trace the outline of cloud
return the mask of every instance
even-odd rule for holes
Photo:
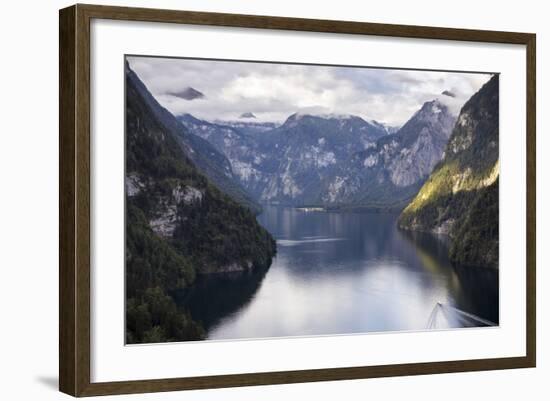
[[[489,74],[424,71],[372,68],[316,66],[188,59],[128,57],[130,65],[161,104],[177,115],[188,113],[207,120],[236,120],[244,113],[253,113],[259,121],[272,121],[281,122],[294,112],[353,114],[394,125],[402,125],[427,101],[439,98],[447,104],[456,115],[461,106],[490,78]],[[185,92],[189,87],[205,95],[194,102],[177,95]],[[444,90],[454,92],[455,98],[441,95]]]
[[[168,94],[188,101],[192,101],[192,100],[204,98],[205,96],[202,92],[198,91],[191,87],[184,88],[186,89],[168,92]]]

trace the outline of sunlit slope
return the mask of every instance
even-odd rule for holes
[[[498,188],[499,166],[498,138],[499,134],[499,77],[495,75],[463,106],[446,148],[444,157],[434,170],[417,195],[403,211],[398,222],[400,229],[424,231],[450,235],[452,239],[450,255],[453,261],[467,265],[498,266]]]

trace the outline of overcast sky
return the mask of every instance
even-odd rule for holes
[[[314,66],[223,61],[196,60],[164,58],[129,57],[130,66],[138,75],[158,101],[175,115],[189,113],[199,118],[211,121],[220,120],[238,120],[242,113],[252,112],[258,119],[251,121],[265,121],[282,122],[290,115],[296,112],[315,114],[351,114],[393,125],[402,125],[427,101],[439,98],[445,101],[457,115],[463,103],[491,77],[487,74],[459,73],[363,68]],[[191,87],[205,94],[203,98],[189,100],[173,95]],[[455,99],[440,94],[447,89],[456,95]]]

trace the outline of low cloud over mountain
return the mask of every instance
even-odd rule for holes
[[[460,108],[489,78],[489,74],[480,74],[371,68],[358,68],[327,66],[293,65],[246,62],[137,57],[129,57],[127,61],[160,103],[175,115],[189,114],[208,121],[222,120],[235,122],[242,114],[252,112],[258,122],[273,122],[281,124],[293,113],[329,114],[352,114],[367,120],[382,121],[391,126],[402,126],[412,114],[426,102],[440,96],[454,114],[458,114]],[[189,101],[186,91],[189,87],[207,95],[198,101]],[[443,91],[452,92],[456,97],[442,96]]]

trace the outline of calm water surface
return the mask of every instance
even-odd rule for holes
[[[277,239],[277,255],[269,269],[248,274],[234,274],[200,278],[193,290],[178,301],[190,309],[195,320],[201,321],[208,334],[208,339],[227,339],[287,336],[322,335],[403,330],[424,330],[428,328],[449,328],[482,325],[454,311],[453,307],[465,312],[498,324],[498,270],[481,268],[453,267],[448,260],[445,240],[428,234],[410,234],[396,229],[396,215],[367,213],[338,213],[318,211],[306,212],[291,208],[267,206],[257,220]],[[437,307],[438,301],[444,307]]]

